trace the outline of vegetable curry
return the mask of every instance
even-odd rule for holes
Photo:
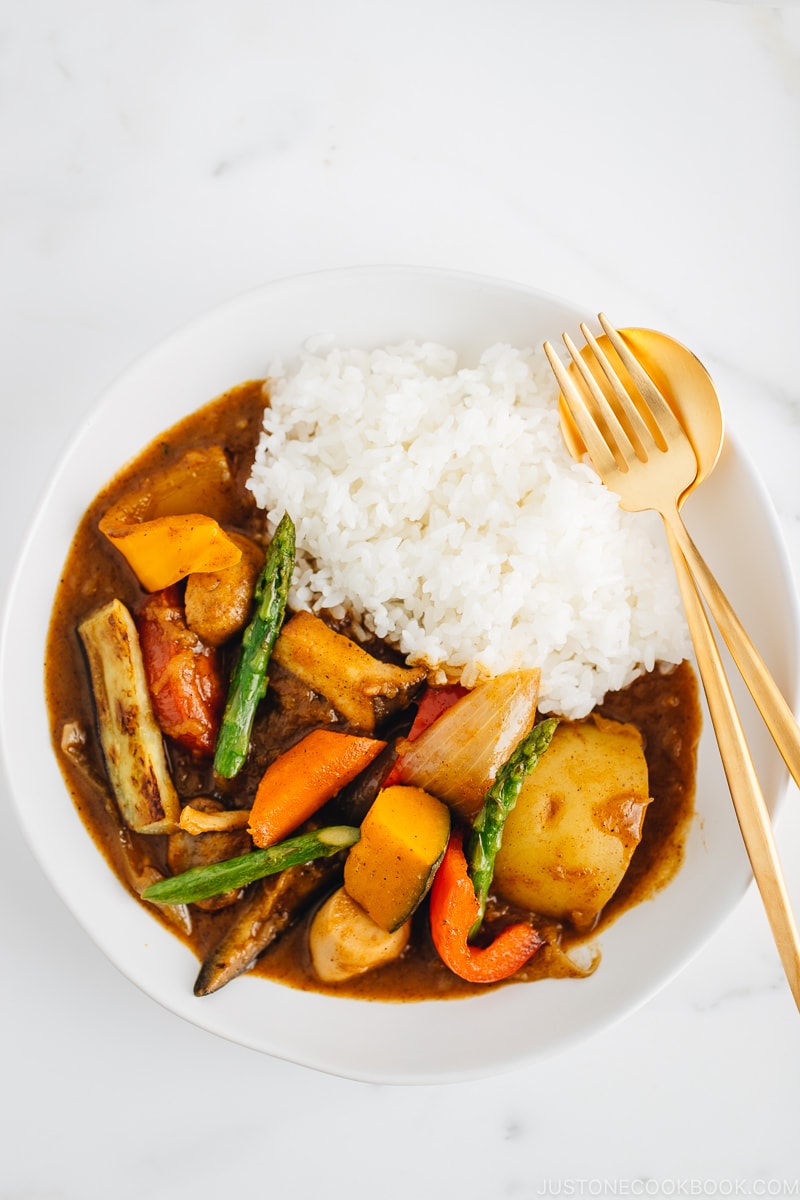
[[[80,523],[58,588],[47,645],[46,684],[53,741],[63,774],[85,825],[126,889],[193,948],[201,964],[194,991],[205,996],[247,970],[298,987],[392,1001],[459,996],[513,981],[588,974],[599,965],[597,931],[666,884],[678,868],[692,811],[700,708],[690,665],[650,672],[611,696],[583,723],[537,714],[538,671],[517,671],[467,688],[430,681],[423,666],[406,664],[394,650],[328,614],[292,613],[286,604],[294,559],[294,514],[287,514],[271,536],[246,486],[266,402],[263,382],[239,386],[167,431],[121,472],[91,505]]]

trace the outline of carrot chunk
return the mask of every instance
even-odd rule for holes
[[[268,767],[259,784],[251,810],[249,830],[257,847],[266,848],[289,834],[364,770],[386,745],[385,741],[320,729],[313,731],[284,753]]]

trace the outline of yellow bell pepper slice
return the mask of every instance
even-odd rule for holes
[[[182,514],[162,517],[127,525],[100,522],[103,533],[125,558],[146,591],[153,592],[166,588],[192,573],[218,571],[239,563],[242,551],[224,532],[216,520],[201,514]]]

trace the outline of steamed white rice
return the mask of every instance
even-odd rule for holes
[[[297,527],[298,558],[290,601],[292,608],[354,615],[364,628],[395,644],[409,659],[472,685],[482,677],[522,667],[542,668],[541,709],[573,718],[585,716],[603,697],[659,662],[678,663],[687,653],[687,636],[677,588],[660,531],[648,515],[625,513],[588,466],[572,462],[559,432],[556,386],[542,353],[494,344],[472,365],[460,365],[455,352],[437,344],[413,342],[371,351],[338,348],[328,339],[308,342],[299,362],[272,366],[269,403],[249,485],[273,528],[287,510]]]

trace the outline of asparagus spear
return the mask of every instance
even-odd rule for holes
[[[470,932],[473,937],[481,925],[493,876],[495,860],[500,848],[506,819],[515,805],[525,778],[535,767],[550,743],[558,723],[556,718],[548,718],[538,724],[519,742],[510,756],[497,773],[495,781],[485,795],[482,806],[474,821],[466,855],[469,871],[479,904],[478,916]]]
[[[238,659],[234,668],[215,752],[214,769],[223,778],[233,778],[243,766],[248,753],[252,728],[257,706],[266,693],[268,682],[267,670],[272,650],[283,620],[295,560],[295,529],[289,514],[284,514],[269,545],[264,565],[256,585],[255,595],[256,605],[254,616],[245,631]]]
[[[180,874],[151,885],[142,892],[143,899],[163,904],[187,904],[247,885],[257,880],[318,858],[329,857],[359,841],[360,829],[350,826],[328,826],[287,839],[268,848],[257,850],[220,862],[192,868]]]

